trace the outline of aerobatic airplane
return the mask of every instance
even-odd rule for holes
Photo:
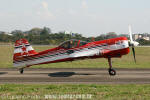
[[[50,63],[64,62],[68,61],[81,60],[87,58],[92,58],[90,59],[99,58],[106,58],[108,59],[109,67],[108,71],[110,75],[116,75],[116,71],[112,68],[111,58],[120,58],[124,55],[128,54],[129,52],[129,47],[131,46],[132,48],[134,59],[136,63],[134,46],[137,46],[139,43],[135,41],[133,41],[132,36],[131,28],[129,26],[129,32],[130,40],[129,40],[125,37],[119,37],[105,40],[90,42],[88,43],[84,41],[73,39],[66,41],[61,44],[57,47],[43,51],[39,52],[36,52],[28,42],[26,39],[21,39],[16,41],[15,44],[14,50],[13,63],[15,67],[19,68],[20,73],[23,74],[24,68],[29,67],[33,65],[45,64]]]

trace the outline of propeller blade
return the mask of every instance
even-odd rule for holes
[[[139,45],[139,43],[135,41],[133,41],[132,33],[133,34],[132,32],[131,25],[129,25],[129,35],[130,41],[129,42],[129,46],[132,47],[132,50],[135,63],[136,63],[135,51],[134,47]]]
[[[133,55],[135,63],[136,63],[135,51],[134,47],[132,47]]]
[[[129,33],[130,41],[133,42],[132,32],[131,25],[129,25]]]

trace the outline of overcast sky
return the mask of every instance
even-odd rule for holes
[[[11,31],[16,29],[25,31],[30,29],[34,27],[39,27],[41,28],[45,26],[51,28],[53,32],[57,32],[66,30],[69,31],[80,33],[84,36],[96,36],[103,33],[111,32],[115,32],[119,34],[122,33],[128,33],[128,25],[131,24],[134,33],[145,32],[149,32],[150,34],[150,0],[0,0],[0,31],[4,31],[11,32]]]

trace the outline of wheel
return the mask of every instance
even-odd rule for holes
[[[23,74],[24,70],[22,67],[21,69],[19,69],[20,74]]]
[[[109,75],[113,76],[116,75],[116,71],[115,70],[110,68],[109,70],[108,68]]]

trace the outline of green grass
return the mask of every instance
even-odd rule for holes
[[[131,85],[133,84],[127,85],[93,85],[95,84],[87,85],[82,85],[84,84],[76,85],[41,85],[33,84],[35,85],[12,84],[6,84],[4,85],[0,85],[0,97],[3,98],[2,100],[7,96],[10,98],[12,96],[24,96],[27,98],[27,96],[33,96],[37,95],[41,97],[40,98],[44,98],[45,95],[63,95],[67,94],[74,95],[79,95],[83,94],[87,95],[88,94],[92,95],[92,100],[149,100],[150,98],[150,85]],[[29,99],[25,99],[28,100],[31,98],[28,98]],[[74,99],[72,100],[76,100],[78,99]],[[7,100],[8,100],[8,98],[6,99]],[[19,98],[18,100],[20,100]],[[44,99],[40,99],[42,100]]]
[[[120,59],[121,58],[116,58],[112,59],[113,61],[113,67],[118,68],[150,68],[150,47],[137,47],[135,48],[136,52],[137,63],[134,62],[132,52],[130,52],[130,54],[124,56]],[[92,59],[82,60],[70,62],[65,62],[49,64],[39,65],[34,66],[31,68],[108,68],[108,64],[107,59],[101,58],[97,59]],[[13,48],[13,46],[0,46],[0,68],[9,68],[13,67],[12,64]],[[38,51],[47,50],[45,49],[53,48],[50,46],[34,46],[35,50]]]

